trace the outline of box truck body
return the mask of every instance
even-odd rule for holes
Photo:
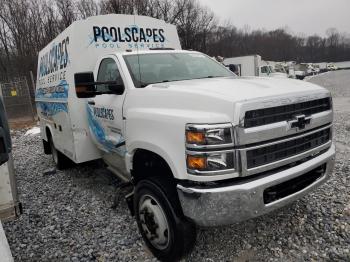
[[[91,137],[89,130],[89,116],[91,112],[86,109],[86,101],[77,99],[74,86],[74,74],[80,72],[94,71],[98,60],[101,56],[115,52],[145,50],[156,48],[181,48],[175,27],[159,20],[147,17],[127,15],[122,16],[110,15],[90,17],[82,21],[76,21],[63,32],[39,53],[36,96],[37,109],[40,119],[40,128],[45,140],[46,128],[50,129],[50,133],[54,140],[61,141],[55,144],[58,150],[77,163],[84,162],[101,158],[104,148],[97,148],[93,140],[100,139],[108,148],[108,143],[104,139],[97,125],[94,126],[97,137]],[[116,137],[115,141],[123,138]],[[90,117],[90,122],[93,123]]]
[[[229,58],[224,59],[224,65],[227,66],[231,64],[236,65],[239,69],[239,76],[258,76],[260,75],[259,70],[262,63],[261,56],[257,55],[253,55],[249,56],[245,56]]]

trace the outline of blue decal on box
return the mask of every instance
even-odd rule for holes
[[[68,113],[68,108],[66,103],[47,102],[37,102],[37,103],[41,110],[41,114],[47,117],[51,117],[55,115],[60,112],[64,112]]]
[[[61,80],[58,85],[55,86],[45,87],[38,88],[35,95],[36,98],[53,98],[63,99],[68,98],[68,94],[69,86],[66,80]]]

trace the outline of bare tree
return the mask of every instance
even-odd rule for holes
[[[76,20],[76,12],[75,7],[72,0],[55,0],[58,9],[58,13],[60,14],[61,21],[60,26],[62,30],[63,30],[69,26],[72,22]]]
[[[308,62],[331,61],[350,60],[350,36],[339,32],[334,27],[327,30],[326,37],[298,35],[293,35],[287,28],[283,28],[271,31],[251,30],[249,26],[239,29],[227,22],[220,26],[213,12],[200,4],[197,0],[0,0],[0,81],[19,75],[27,75],[30,70],[36,72],[38,52],[67,27],[76,20],[96,15],[113,13],[122,14],[135,14],[148,16],[164,20],[177,26],[178,31],[183,48],[199,50],[213,56],[219,55],[227,57],[251,54],[259,54],[268,60],[292,60]]]
[[[84,19],[85,19],[91,16],[95,16],[99,14],[99,6],[97,2],[93,0],[81,0],[77,2],[76,7],[79,13],[79,18]]]

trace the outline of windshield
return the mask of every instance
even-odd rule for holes
[[[135,87],[144,87],[150,84],[166,82],[186,80],[207,78],[236,76],[226,68],[205,55],[198,53],[154,53],[156,54],[126,55],[125,54],[124,59],[126,63],[133,80]]]

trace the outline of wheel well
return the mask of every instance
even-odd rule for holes
[[[46,154],[50,154],[52,153],[51,148],[49,143],[49,140],[52,136],[51,132],[48,126],[47,128],[46,126],[45,130],[46,136],[48,140],[48,141],[45,141],[43,138],[42,142],[43,140],[44,153]]]
[[[53,136],[52,135],[49,127],[46,126],[45,130],[47,139],[50,139],[48,138]]]
[[[133,167],[131,173],[136,184],[139,181],[148,177],[160,176],[168,178],[171,182],[175,182],[171,169],[165,160],[159,155],[151,151],[143,149],[137,149],[133,157]]]

